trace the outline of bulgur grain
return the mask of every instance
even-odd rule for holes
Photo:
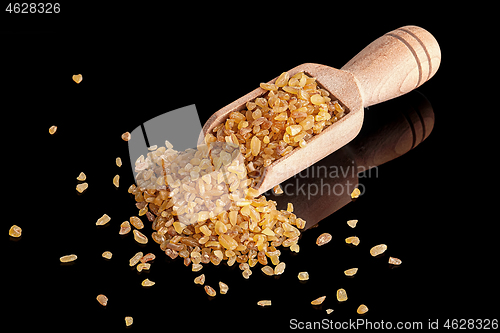
[[[403,262],[400,259],[392,257],[389,257],[389,264],[395,265],[399,265]]]
[[[22,233],[22,229],[18,226],[13,224],[9,230],[9,235],[12,237],[20,237]]]
[[[360,242],[359,238],[355,236],[350,236],[352,237],[347,237],[345,240],[345,241],[347,244],[351,244],[355,246],[357,246]]]
[[[336,293],[337,299],[340,302],[346,301],[348,298],[345,290],[341,288],[339,289],[338,289]]]
[[[283,190],[281,188],[279,184],[273,187],[273,191],[274,195],[279,195],[283,194]]]
[[[102,253],[102,257],[107,259],[111,259],[112,257],[112,253],[110,251],[106,251]]]
[[[134,238],[137,242],[141,244],[145,244],[148,243],[148,238],[143,234],[137,230],[133,229]]]
[[[264,307],[265,306],[271,306],[271,300],[261,300],[257,302],[257,305]]]
[[[355,228],[358,221],[359,220],[348,220],[347,223],[351,228]]]
[[[363,304],[361,304],[357,309],[357,313],[359,314],[363,314],[367,312],[368,310],[367,306]]]
[[[358,188],[356,188],[352,191],[351,196],[351,198],[354,199],[358,198],[361,192],[360,191]]]
[[[375,257],[375,256],[379,255],[383,253],[387,250],[387,245],[383,244],[380,244],[375,246],[370,249],[370,254]]]
[[[259,263],[266,266],[269,257],[275,268],[271,274],[281,274],[286,266],[279,259],[279,246],[290,247],[291,251],[299,252],[298,239],[307,222],[293,214],[293,206],[289,205],[286,210],[276,210],[276,201],[268,200],[252,188],[260,179],[263,169],[282,156],[305,145],[306,141],[341,117],[340,111],[333,111],[336,104],[317,85],[314,79],[300,72],[291,78],[285,72],[274,85],[263,84],[266,95],[246,104],[246,110],[232,112],[226,121],[215,126],[205,137],[205,144],[182,152],[175,151],[169,142],[165,142],[165,147],[152,147],[146,156],[140,156],[135,163],[136,181],[128,190],[135,198],[140,216],[146,215],[153,224],[152,238],[170,258],[180,256],[198,272],[206,262],[218,265],[225,259],[229,265],[246,263],[243,275],[247,278],[252,274],[250,268]],[[323,103],[314,106],[309,97],[317,94],[323,99]],[[315,121],[316,118],[328,118],[325,113],[335,115],[328,120]],[[277,185],[275,193],[283,192]],[[326,108],[331,107],[330,113]]]
[[[200,264],[193,264],[192,267],[192,271],[196,272],[202,269],[204,267]]]
[[[88,187],[88,183],[84,182],[85,183],[79,184],[76,186],[76,190],[80,193],[83,193]]]
[[[252,271],[250,269],[246,269],[242,272],[242,276],[246,279],[250,279],[248,278],[252,275]]]
[[[357,273],[358,269],[359,268],[352,268],[347,270],[345,270],[344,273],[346,276],[353,276]]]
[[[130,223],[128,221],[124,221],[120,226],[120,230],[119,233],[120,235],[124,235],[130,232],[131,230]]]
[[[208,295],[212,297],[216,296],[216,292],[211,286],[207,285],[206,286],[205,284],[204,289],[207,294]]]
[[[151,265],[152,264],[146,263],[140,262],[142,263],[139,263],[136,267],[137,271],[140,272],[143,270],[149,270]]]
[[[76,74],[78,75],[73,75],[72,77],[73,81],[77,83],[78,85],[81,81],[82,83],[83,77],[81,74]]]
[[[125,318],[125,322],[127,327],[133,324],[133,317],[129,316],[126,316]]]
[[[122,165],[122,161],[120,157],[117,157],[116,160],[116,165],[119,167],[123,166]]]
[[[60,257],[60,262],[64,263],[69,262],[75,261],[77,258],[78,257],[74,254],[69,254],[71,255],[67,255]]]
[[[103,294],[99,294],[96,298],[99,303],[103,306],[106,306],[108,301],[108,298],[104,295]]]
[[[119,186],[119,181],[120,177],[119,175],[115,175],[113,179],[113,182],[114,186],[118,188]]]
[[[154,285],[156,283],[152,281],[147,278],[146,279],[142,281],[141,285],[145,287],[149,287]]]
[[[299,280],[304,281],[308,280],[309,279],[309,275],[308,272],[299,272],[298,277]]]
[[[274,275],[274,269],[271,267],[267,265],[265,265],[265,266],[261,268],[262,272],[267,275],[270,276]]]
[[[327,233],[323,233],[317,238],[316,243],[318,246],[322,246],[322,245],[326,244],[331,241],[332,237],[331,234]]]
[[[81,172],[77,178],[76,179],[80,181],[84,181],[86,180],[86,176],[84,172]]]
[[[219,281],[220,294],[227,294],[229,288],[227,284],[226,284],[221,281]]]
[[[126,132],[122,134],[122,137],[121,135],[122,140],[127,141],[129,141],[131,138],[131,134],[128,132]]]
[[[281,262],[275,266],[274,270],[274,274],[276,275],[280,275],[284,272],[286,265],[284,262]]]
[[[143,256],[143,252],[137,252],[129,261],[129,266],[135,266],[140,260]]]
[[[321,296],[323,297],[320,297],[312,301],[311,302],[312,305],[319,305],[323,303],[326,298],[326,296]]]
[[[205,276],[206,275],[202,274],[200,275],[194,279],[194,283],[197,284],[203,285],[205,281]]]
[[[144,225],[141,219],[135,216],[131,216],[133,217],[130,217],[130,224],[136,228],[136,229],[140,229],[144,228]]]
[[[155,259],[156,257],[153,253],[149,253],[145,255],[139,260],[143,263],[146,263],[147,262]]]
[[[49,128],[49,132],[52,136],[57,130],[57,126],[54,125]]]
[[[110,220],[111,218],[106,214],[105,213],[102,217],[97,220],[96,225],[98,225],[98,226],[107,224]]]

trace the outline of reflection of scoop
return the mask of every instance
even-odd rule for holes
[[[281,184],[284,194],[280,196],[269,195],[269,199],[277,201],[278,208],[285,209],[288,202],[293,203],[296,215],[307,221],[306,229],[313,226],[351,201],[351,193],[358,184],[358,172],[377,172],[373,168],[401,156],[415,147],[425,139],[431,132],[434,124],[434,113],[428,100],[421,93],[413,92],[406,96],[371,108],[367,113],[365,124],[356,138],[343,148],[323,159]]]
[[[390,32],[377,39],[367,46],[339,70],[328,66],[310,63],[300,65],[288,71],[290,77],[298,73],[303,72],[316,79],[317,83],[325,89],[341,103],[349,112],[341,119],[307,141],[307,146],[293,151],[270,164],[264,171],[256,190],[262,193],[296,174],[350,142],[358,133],[363,123],[364,108],[402,95],[418,87],[432,77],[439,67],[441,56],[439,45],[433,36],[424,29],[414,26],[406,26]],[[258,88],[216,112],[208,119],[203,128],[203,135],[200,140],[228,117],[230,112],[244,110],[246,103],[266,94],[266,90]],[[268,83],[275,83],[274,79]]]

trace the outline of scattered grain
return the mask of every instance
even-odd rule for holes
[[[136,228],[136,229],[140,229],[144,228],[144,225],[141,219],[135,216],[131,216],[133,217],[130,217],[130,224]]]
[[[362,314],[366,313],[368,310],[367,306],[363,304],[361,304],[357,309],[357,313],[361,315]]]
[[[341,288],[342,289],[338,289],[336,293],[337,299],[340,302],[346,301],[348,298],[345,290]]]
[[[133,230],[134,238],[137,242],[141,244],[145,244],[148,243],[148,238],[143,234],[137,230]]]
[[[119,167],[123,166],[122,165],[122,161],[120,157],[117,157],[116,160],[116,165]]]
[[[355,236],[350,236],[352,237],[347,237],[345,240],[345,241],[347,244],[351,244],[355,246],[357,246],[360,242],[359,238]]]
[[[72,255],[67,255],[60,257],[60,262],[64,263],[69,262],[75,261],[77,258],[78,257],[74,254],[70,254]]]
[[[76,190],[80,193],[83,193],[88,187],[88,183],[84,182],[85,183],[79,184],[76,186]]]
[[[279,184],[273,187],[273,191],[274,195],[282,195],[283,193],[283,191]]]
[[[96,225],[98,225],[98,226],[107,224],[110,220],[111,218],[106,214],[105,213],[102,217],[97,220]]]
[[[356,188],[352,191],[351,196],[351,198],[354,199],[358,198],[361,193],[359,189],[357,188]]]
[[[204,289],[207,294],[208,295],[212,297],[216,296],[216,292],[211,286],[207,285],[206,286],[205,284]]]
[[[252,271],[248,268],[246,269],[242,272],[242,276],[246,279],[250,279],[248,278],[252,275]]]
[[[133,317],[129,316],[126,316],[125,318],[125,322],[127,327],[133,324]]]
[[[261,300],[257,302],[257,305],[264,307],[265,306],[271,306],[271,300]]]
[[[331,314],[334,310],[330,308],[328,309],[326,309],[326,313],[329,314]]]
[[[383,253],[387,250],[387,245],[383,244],[380,244],[375,246],[370,249],[370,254],[375,257],[375,256],[379,255]]]
[[[304,281],[308,280],[309,279],[309,275],[308,272],[299,272],[298,277],[299,280]]]
[[[156,257],[153,253],[149,253],[145,255],[139,260],[143,263],[146,263],[147,262],[155,259]]]
[[[274,274],[276,275],[280,275],[284,272],[286,265],[284,262],[281,262],[275,266],[274,270]]]
[[[316,243],[318,246],[322,246],[322,245],[326,244],[331,241],[332,237],[332,235],[328,233],[323,233],[317,238]]]
[[[107,259],[111,259],[112,257],[112,253],[110,251],[106,251],[102,253],[102,257]]]
[[[205,276],[206,275],[202,274],[200,275],[194,279],[194,283],[197,284],[203,285],[205,281]]]
[[[73,81],[77,83],[78,84],[83,80],[83,76],[80,74],[76,75],[73,75],[72,77]]]
[[[220,294],[226,294],[229,288],[227,284],[226,284],[221,281],[219,281]]]
[[[104,295],[103,294],[99,294],[96,298],[99,303],[103,306],[106,306],[108,301],[108,298]]]
[[[344,273],[346,276],[353,276],[357,273],[358,269],[359,268],[352,268],[347,270],[345,270]]]
[[[119,181],[120,177],[119,175],[115,175],[115,177],[113,179],[113,184],[116,185],[114,186],[118,188],[119,186]]]
[[[326,296],[321,296],[323,297],[320,297],[312,301],[311,302],[312,305],[319,305],[323,303],[323,302],[326,298]]]
[[[149,287],[154,285],[156,283],[152,281],[147,278],[146,279],[142,281],[141,285],[145,287]]]
[[[200,264],[193,264],[192,267],[192,271],[196,272],[202,269],[204,267]]]
[[[358,221],[359,220],[348,220],[347,223],[351,228],[355,228]]]
[[[274,274],[274,269],[271,267],[267,265],[266,265],[261,268],[261,269],[263,273],[269,276],[275,275]]]
[[[22,229],[18,226],[13,224],[9,230],[9,235],[12,237],[20,237],[22,233]]]
[[[57,126],[54,125],[49,128],[49,132],[52,136],[57,130]]]
[[[146,263],[140,262],[142,263],[139,263],[136,267],[137,271],[140,272],[143,270],[149,270],[151,265],[152,264]]]
[[[84,172],[81,172],[77,178],[76,179],[80,181],[84,181],[86,180],[86,176]]]
[[[129,261],[129,266],[135,266],[140,260],[143,256],[143,252],[137,252]]]
[[[399,259],[394,257],[389,257],[389,264],[395,265],[399,265],[403,262]]]
[[[131,138],[131,134],[128,132],[126,132],[122,134],[122,137],[121,135],[122,140],[127,141],[129,141]]]
[[[120,230],[119,233],[120,235],[124,235],[130,232],[131,231],[131,227],[129,222],[128,221],[124,221],[120,226]]]

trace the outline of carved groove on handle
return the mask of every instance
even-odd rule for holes
[[[429,80],[432,74],[432,64],[430,55],[425,45],[420,38],[410,31],[403,28],[399,28],[395,30],[385,34],[397,39],[403,43],[409,50],[415,59],[418,67],[419,75],[417,84],[415,88],[419,87],[425,81]],[[422,62],[418,56],[415,50],[406,39],[402,36],[395,34],[399,31],[406,34],[410,36],[417,41],[420,46],[425,53],[427,59],[428,69],[428,74],[426,79],[422,82],[422,78],[423,74],[422,69]],[[405,34],[404,37],[408,38]]]

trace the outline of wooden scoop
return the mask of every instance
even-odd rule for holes
[[[325,89],[348,111],[345,116],[309,140],[306,147],[294,150],[265,168],[260,181],[256,188],[260,194],[291,177],[345,145],[356,137],[362,125],[364,116],[364,108],[402,95],[418,87],[434,75],[440,64],[441,55],[438,43],[430,33],[418,26],[406,26],[390,32],[372,42],[339,70],[328,66],[311,63],[302,64],[288,71],[290,77],[299,72],[304,72],[310,76],[315,77],[318,84]],[[203,137],[208,133],[212,133],[213,128],[226,120],[230,112],[244,110],[247,102],[264,95],[268,91],[259,87],[213,114],[204,125],[202,133]],[[277,78],[268,82],[273,83]]]

